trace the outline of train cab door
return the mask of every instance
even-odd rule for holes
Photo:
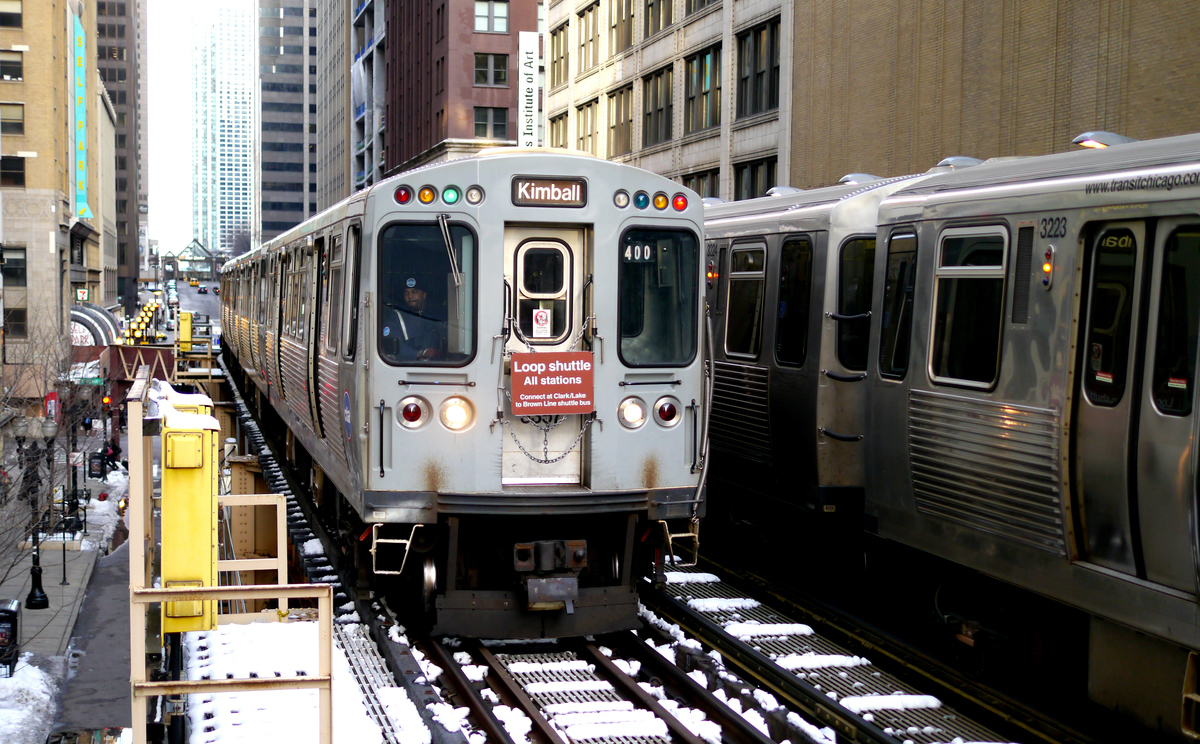
[[[514,328],[506,348],[511,352],[561,352],[581,350],[582,325],[586,316],[584,279],[591,271],[590,232],[582,229],[508,226],[505,231],[505,276]],[[583,415],[513,417],[509,407],[502,457],[502,485],[581,485],[584,465],[582,435]],[[511,376],[507,376],[505,388],[511,392]]]
[[[1138,361],[1144,341],[1139,335],[1142,324],[1142,290],[1146,259],[1144,222],[1116,222],[1105,224],[1092,234],[1092,242],[1086,258],[1087,293],[1083,321],[1080,325],[1080,357],[1076,373],[1074,471],[1084,537],[1080,555],[1089,562],[1131,575],[1138,575],[1140,559],[1135,460],[1139,398]]]
[[[1154,257],[1149,297],[1140,411],[1137,429],[1136,471],[1137,505],[1145,579],[1191,593],[1197,593],[1196,480],[1197,464],[1196,445],[1200,427],[1199,401],[1196,394],[1197,339],[1200,334],[1200,219],[1195,217],[1162,219],[1156,224]]]

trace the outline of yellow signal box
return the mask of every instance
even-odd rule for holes
[[[217,587],[218,534],[217,496],[219,424],[214,417],[180,412],[165,407],[162,434],[161,578],[163,587]],[[217,603],[209,600],[166,602],[162,604],[162,631],[166,633],[214,629],[217,623]]]
[[[177,338],[178,338],[181,351],[190,352],[192,347],[192,312],[181,312],[179,316],[178,333]]]

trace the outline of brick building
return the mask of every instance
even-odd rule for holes
[[[982,157],[1044,154],[1072,149],[1071,138],[1084,131],[1100,129],[1146,139],[1200,131],[1200,89],[1193,83],[1200,72],[1200,57],[1191,51],[1200,32],[1200,4],[1177,1],[1148,4],[1117,0],[962,0],[935,3],[900,0],[849,3],[832,0],[794,0],[796,37],[792,73],[790,185],[806,188],[834,183],[847,172],[866,172],[885,177],[926,170],[948,154]]]

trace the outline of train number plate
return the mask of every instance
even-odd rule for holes
[[[513,353],[511,357],[511,398],[512,414],[518,416],[556,414],[589,413],[594,410],[593,354],[589,352],[552,352],[548,353]]]

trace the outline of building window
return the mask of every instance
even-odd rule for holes
[[[685,60],[685,113],[684,132],[689,133],[720,125],[721,57],[721,47],[712,47]]]
[[[22,135],[25,133],[24,124],[24,104],[0,104],[0,134],[7,135]]]
[[[673,0],[646,0],[645,9],[645,36],[649,37],[671,25]]]
[[[22,0],[0,0],[0,27],[18,28],[22,27]]]
[[[735,187],[734,200],[741,200],[765,196],[768,189],[776,185],[776,165],[778,160],[774,157],[762,159],[739,164],[735,166]]]
[[[611,0],[610,15],[610,41],[609,49],[611,55],[629,49],[633,42],[633,0]]]
[[[0,160],[0,186],[25,186],[25,159],[20,157],[2,157]]]
[[[508,108],[475,107],[474,111],[475,133],[476,138],[507,140]]]
[[[599,62],[598,51],[598,24],[599,4],[593,4],[578,15],[579,52],[578,59],[578,72],[583,72],[592,68]]]
[[[598,120],[597,115],[599,104],[598,99],[578,108],[576,120],[577,134],[577,149],[581,151],[596,154],[596,136]]]
[[[682,178],[682,185],[694,191],[702,197],[719,197],[720,187],[720,174],[719,167],[711,170],[690,174]]]
[[[508,87],[508,55],[502,54],[485,54],[475,53],[475,85]]]
[[[26,308],[6,308],[4,312],[4,334],[7,338],[14,339],[26,339],[28,336],[27,323],[27,312]]]
[[[739,72],[737,113],[739,117],[752,115],[778,108],[780,68],[779,53],[779,42],[780,20],[776,19],[738,37],[738,68]]]
[[[568,146],[567,139],[567,114],[565,114],[550,119],[550,140],[549,145],[552,147],[566,148]]]
[[[686,14],[691,14],[711,5],[719,3],[721,0],[686,0]]]
[[[643,148],[668,141],[672,138],[673,114],[673,67],[667,67],[648,77],[643,80],[644,123],[643,130]]]
[[[507,0],[475,0],[475,32],[483,32],[508,33],[509,5]]]
[[[551,88],[567,83],[569,73],[568,66],[568,25],[564,24],[551,33]]]
[[[629,86],[610,94],[608,98],[609,127],[608,146],[608,157],[617,156],[629,153],[632,149],[631,135],[632,131],[632,117],[633,87]]]
[[[23,80],[23,53],[15,51],[0,51],[0,79],[14,81],[19,81]]]
[[[5,288],[26,287],[26,249],[22,247],[13,247],[7,246],[3,248],[4,262],[2,271]]]

